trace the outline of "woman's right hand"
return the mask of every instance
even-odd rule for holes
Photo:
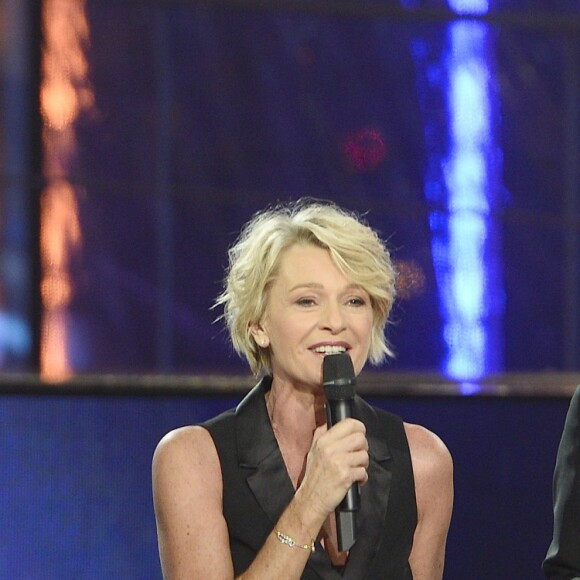
[[[347,418],[337,423],[329,429],[324,425],[315,430],[311,447],[307,457],[305,474],[297,493],[297,499],[308,503],[309,508],[315,510],[320,517],[324,519],[335,509],[342,500],[353,483],[365,484],[368,479],[367,469],[369,464],[368,445],[365,426],[361,421],[351,418]]]

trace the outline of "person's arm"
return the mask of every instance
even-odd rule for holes
[[[570,402],[558,450],[553,478],[553,509],[554,519],[552,540],[542,567],[545,576],[552,580],[580,578],[580,387],[578,387]]]
[[[164,579],[173,580],[202,578],[206,580],[226,580],[234,578],[227,526],[222,509],[222,475],[217,451],[209,433],[201,427],[186,427],[172,432],[162,439],[155,452],[153,460],[153,490],[160,556]],[[291,547],[279,540],[276,530],[300,544],[308,545],[316,538],[325,519],[334,509],[354,481],[367,482],[368,456],[364,425],[356,420],[344,420],[327,431],[325,427],[317,429],[307,460],[306,472],[301,485],[249,569],[239,577],[244,580],[281,578],[299,580],[310,555],[310,551],[299,547]]]
[[[157,526],[159,551],[164,579],[197,578],[233,578],[233,568],[229,550],[229,543],[227,526],[221,512],[222,500],[221,470],[216,449],[208,432],[200,427],[185,427],[171,432],[162,439],[155,450],[152,467],[154,504]]]
[[[417,527],[415,531],[413,545],[409,560],[414,580],[441,580],[443,575],[446,541],[450,523],[453,505],[453,465],[451,456],[445,445],[435,434],[420,426],[405,424],[411,454],[414,476],[418,517]]]

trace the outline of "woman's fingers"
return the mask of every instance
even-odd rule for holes
[[[309,493],[317,505],[317,509],[330,513],[337,506],[353,483],[357,482],[364,484],[368,479],[367,469],[369,464],[368,445],[364,424],[354,419],[346,419],[328,429],[324,426],[317,428],[314,434],[312,446],[308,455],[306,472],[302,484]]]

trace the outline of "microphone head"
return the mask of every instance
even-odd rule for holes
[[[346,352],[338,354],[326,355],[323,360],[323,384],[325,389],[326,395],[329,400],[339,400],[353,398],[355,394],[356,380],[352,360]]]

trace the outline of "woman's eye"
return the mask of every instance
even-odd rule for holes
[[[315,300],[312,298],[301,298],[297,300],[297,304],[301,306],[311,306],[315,304]]]
[[[363,306],[367,303],[366,302],[363,298],[359,297],[353,297],[348,300],[348,304],[352,305],[353,306]]]

